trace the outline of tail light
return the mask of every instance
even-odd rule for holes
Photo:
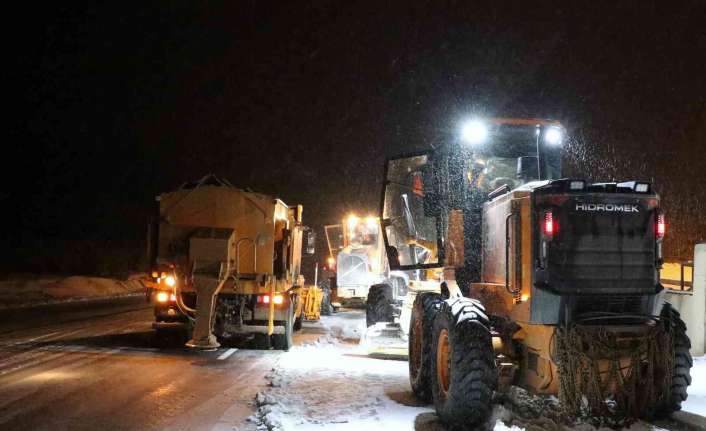
[[[548,244],[558,232],[558,225],[551,210],[543,212],[540,222],[540,227],[542,235],[540,254],[540,267],[546,267],[548,256]]]
[[[558,227],[554,220],[553,213],[552,211],[546,211],[543,218],[542,223],[542,233],[547,237],[553,237],[556,233]]]
[[[258,295],[257,300],[258,304],[270,304],[271,300],[271,296],[269,295]],[[284,300],[284,299],[283,295],[277,294],[276,296],[275,294],[273,301],[272,301],[275,305],[279,305],[283,304]]]
[[[664,238],[666,231],[666,225],[664,213],[660,212],[658,212],[656,217],[655,230],[656,236],[658,240],[660,240]]]

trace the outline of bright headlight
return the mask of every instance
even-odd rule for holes
[[[557,145],[561,143],[563,137],[560,129],[556,127],[549,127],[545,133],[544,138],[547,143],[551,145]]]
[[[350,214],[347,219],[347,224],[349,231],[351,231],[355,228],[358,223],[359,219],[356,215],[352,214]]]
[[[172,275],[168,275],[165,279],[165,284],[166,282],[167,286],[173,287],[176,283],[176,278],[173,276]]]
[[[161,303],[165,303],[169,299],[169,295],[167,292],[161,291],[156,294],[156,300]]]
[[[488,130],[486,126],[483,122],[477,120],[473,120],[468,122],[463,125],[461,133],[461,137],[463,141],[469,144],[474,145],[480,144],[486,140],[488,135]]]

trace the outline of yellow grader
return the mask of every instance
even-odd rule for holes
[[[561,179],[561,148],[566,132],[558,121],[502,118],[473,121],[464,126],[462,135],[433,151],[387,160],[381,211],[382,232],[391,269],[413,272],[406,309],[409,313],[408,349],[410,382],[416,397],[432,402],[441,420],[454,430],[478,426],[489,417],[494,393],[518,384],[534,393],[558,396],[566,416],[585,414],[614,420],[665,416],[678,409],[686,398],[692,363],[686,329],[678,313],[665,301],[659,275],[662,262],[662,242],[666,226],[658,195],[649,182],[636,181],[592,183],[578,179]]]
[[[400,271],[390,271],[380,230],[380,221],[378,217],[360,217],[354,214],[348,214],[340,225],[329,225],[324,227],[329,248],[329,256],[335,259],[337,298],[345,305],[366,305],[366,323],[368,327],[380,322],[393,322],[398,315],[399,306],[407,294],[408,275]]]
[[[153,269],[146,283],[151,290],[155,319],[154,327],[160,337],[173,329],[187,332],[189,340],[186,346],[210,350],[219,346],[218,338],[224,339],[236,336],[255,336],[261,341],[278,349],[289,349],[292,344],[292,332],[301,328],[303,318],[317,319],[322,293],[314,286],[305,286],[300,270],[303,246],[307,254],[313,254],[314,232],[302,224],[302,206],[290,207],[273,197],[236,188],[226,181],[209,174],[198,182],[185,184],[177,190],[157,196],[159,213],[150,227],[148,247]]]

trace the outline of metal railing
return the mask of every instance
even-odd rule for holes
[[[663,278],[659,281],[666,287],[674,290],[687,291],[691,291],[693,286],[694,268],[694,261],[683,261],[679,262],[680,268],[680,280],[668,279]],[[691,276],[689,280],[685,275],[685,268],[691,268]]]

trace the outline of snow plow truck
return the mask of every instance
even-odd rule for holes
[[[548,120],[499,118],[474,121],[465,125],[462,134],[436,150],[387,160],[381,209],[382,232],[391,269],[413,272],[403,314],[408,313],[408,347],[410,383],[417,398],[433,403],[439,417],[450,429],[466,429],[483,424],[490,416],[494,394],[517,384],[536,394],[557,395],[565,412],[571,416],[588,415],[609,418],[649,418],[670,415],[686,400],[692,362],[685,325],[676,311],[665,300],[659,276],[666,225],[659,196],[648,181],[596,182],[561,177],[561,148],[566,132],[560,123]]]
[[[317,318],[322,296],[315,286],[305,286],[300,270],[303,249],[308,254],[314,254],[314,232],[302,224],[302,206],[290,207],[273,197],[236,188],[225,180],[209,175],[196,182],[184,184],[177,190],[157,196],[158,214],[150,225],[148,247],[152,269],[145,284],[150,288],[155,318],[154,327],[159,338],[175,330],[186,332],[189,347],[211,349],[219,347],[218,340],[239,336],[258,337],[258,345],[287,350],[292,346],[292,333],[300,328],[307,310],[314,310],[310,317]]]

